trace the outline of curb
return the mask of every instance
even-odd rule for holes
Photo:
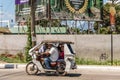
[[[16,69],[21,68],[25,68],[26,64],[22,64],[12,63],[8,63],[2,64],[1,62],[0,67],[0,69]]]

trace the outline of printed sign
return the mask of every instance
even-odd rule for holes
[[[79,14],[79,13],[83,13],[86,9],[88,4],[88,0],[65,0],[66,5],[71,12]]]

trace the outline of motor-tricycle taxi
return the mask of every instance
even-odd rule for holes
[[[32,75],[37,74],[39,72],[45,72],[45,74],[52,74],[54,73],[58,75],[65,75],[71,70],[73,70],[77,68],[76,66],[75,59],[75,54],[73,50],[71,45],[74,44],[73,42],[69,41],[52,40],[51,40],[45,40],[41,42],[29,50],[29,54],[32,58],[32,62],[31,60],[26,66],[26,70],[27,74]],[[46,51],[42,49],[44,51],[40,51],[40,49],[44,46],[48,46],[48,44],[52,44],[52,46],[54,46],[58,51],[59,55],[58,59],[55,61],[51,61],[49,64],[51,68],[49,69],[47,69],[45,64],[44,59],[51,56],[51,54],[47,55],[49,54],[45,54],[47,50],[48,51],[49,53],[49,48],[48,50],[46,48]],[[63,46],[63,51],[61,55],[60,51],[61,52],[60,48],[62,49]],[[63,58],[59,58],[60,56]]]

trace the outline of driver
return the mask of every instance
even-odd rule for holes
[[[44,61],[47,69],[51,69],[50,64],[50,62],[58,61],[57,60],[59,56],[58,50],[57,47],[54,46],[53,43],[48,43],[48,48],[51,49],[47,52],[44,53],[48,56],[50,57],[45,58]]]

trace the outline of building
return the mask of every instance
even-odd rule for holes
[[[0,27],[0,35],[3,34],[8,34],[12,32],[8,29],[10,28],[6,28]]]
[[[10,28],[10,21],[8,20],[4,20],[0,21],[1,27],[3,27],[4,22],[7,26],[6,27]]]

